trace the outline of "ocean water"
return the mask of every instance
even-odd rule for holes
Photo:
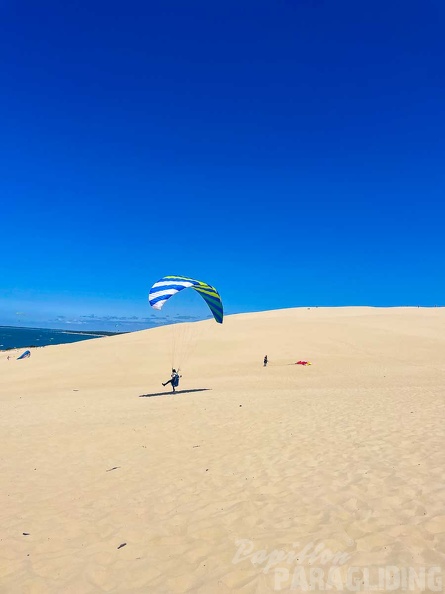
[[[0,326],[0,350],[4,350],[13,348],[40,347],[57,344],[71,343],[116,334],[112,332],[90,332],[92,333],[49,329]]]

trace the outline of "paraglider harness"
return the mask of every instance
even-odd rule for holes
[[[174,388],[178,387],[179,383],[180,376],[179,373],[179,369],[178,372],[173,373],[172,375],[171,384]]]

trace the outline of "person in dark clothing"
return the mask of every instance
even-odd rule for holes
[[[175,392],[175,388],[178,387],[179,383],[180,376],[176,369],[172,369],[171,378],[171,379],[166,382],[161,384],[165,387],[165,386],[169,384],[171,384],[173,392]]]
[[[267,354],[264,358],[264,367],[266,367],[268,363],[268,359]]]

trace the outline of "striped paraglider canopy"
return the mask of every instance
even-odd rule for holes
[[[219,294],[216,288],[204,282],[186,277],[170,275],[164,277],[155,283],[150,290],[149,295],[149,304],[154,308],[160,310],[168,299],[184,289],[191,288],[198,292],[206,302],[211,311],[216,322],[223,323],[223,305]]]

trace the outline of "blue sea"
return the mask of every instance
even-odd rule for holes
[[[31,328],[4,326],[0,326],[0,350],[4,350],[13,348],[38,347],[59,344],[71,343],[116,334],[112,332],[79,332],[53,329]]]

